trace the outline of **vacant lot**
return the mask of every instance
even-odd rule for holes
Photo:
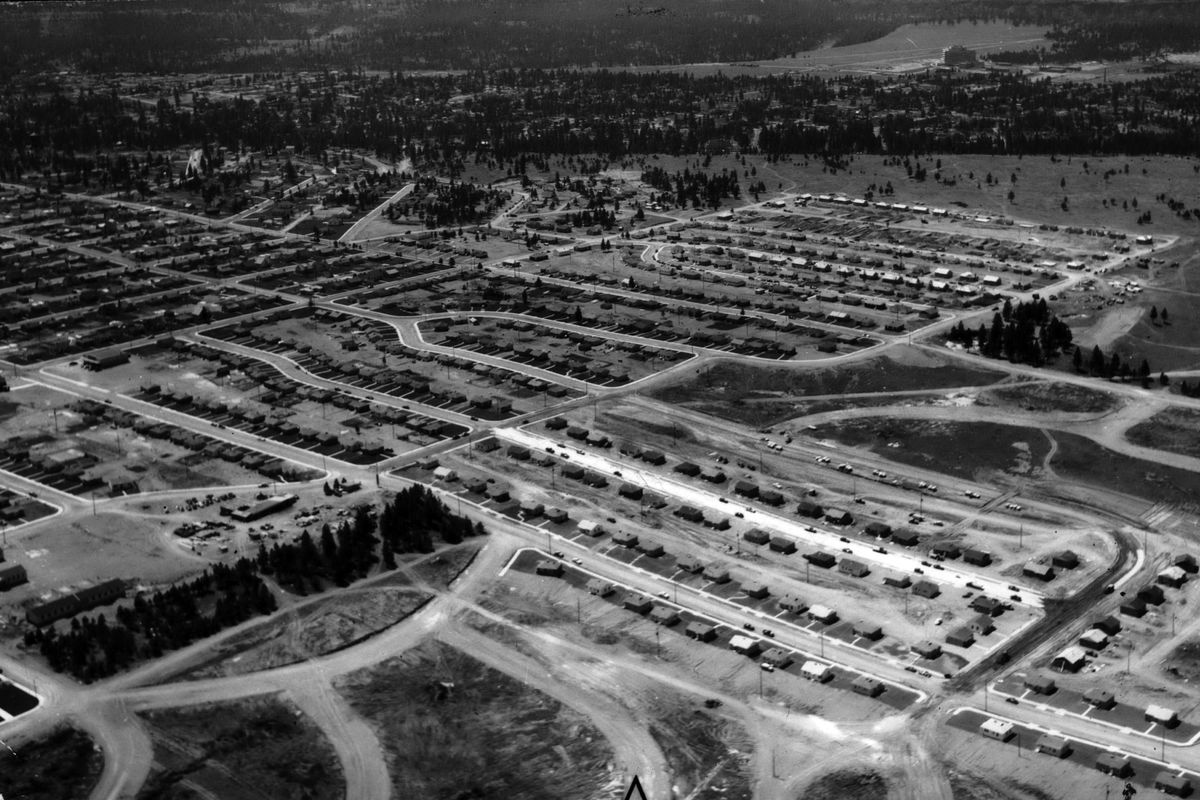
[[[962,478],[977,479],[982,473],[1001,472],[1024,476],[1037,476],[1051,445],[1042,432],[1034,428],[979,422],[957,422],[877,418],[856,420],[817,426],[810,434],[817,439],[832,439],[848,445],[867,448],[892,460]]]
[[[558,800],[594,798],[608,781],[608,765],[613,753],[599,732],[585,717],[524,684],[486,666],[462,652],[436,642],[429,642],[377,666],[348,676],[339,687],[354,708],[374,725],[386,749],[395,797],[501,797],[525,800]]]
[[[1058,449],[1051,461],[1051,469],[1062,478],[1099,488],[1142,498],[1152,502],[1162,501],[1184,503],[1193,502],[1200,491],[1200,474],[1116,453],[1083,436],[1054,431],[1053,438],[1058,442]]]
[[[1165,673],[1186,683],[1190,683],[1200,678],[1200,640],[1194,639],[1189,639],[1176,647],[1164,661],[1162,668]]]
[[[3,790],[9,798],[37,798],[41,800],[65,800],[87,797],[99,776],[103,766],[103,756],[84,733],[72,728],[61,728],[42,739],[27,743],[11,740],[7,743],[14,749],[0,748],[0,772]]]
[[[656,692],[649,708],[652,716],[648,729],[662,749],[671,770],[673,781],[679,795],[705,800],[748,800],[753,797],[752,770],[748,762],[754,745],[741,726],[718,714],[698,707],[695,699],[668,691]]]
[[[137,797],[141,800],[163,800],[179,797],[181,791],[224,800],[260,800],[265,797],[278,799],[333,800],[344,797],[344,785],[339,764],[330,745],[307,720],[287,704],[271,698],[148,713],[146,717],[154,747],[155,769]]]
[[[1142,446],[1193,457],[1200,457],[1200,411],[1184,408],[1170,408],[1156,414],[1146,421],[1130,428],[1126,433],[1126,439],[1135,444]]]

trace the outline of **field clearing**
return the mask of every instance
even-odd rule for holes
[[[695,699],[673,691],[657,688],[650,697],[641,698],[649,707],[649,731],[662,748],[680,795],[701,800],[749,800],[754,796],[751,757],[753,741],[741,725],[710,711],[694,707]]]
[[[612,750],[586,716],[444,644],[430,641],[376,666],[341,678],[337,688],[377,731],[385,749],[396,797],[499,796],[538,800],[586,799],[598,796],[608,783]]]
[[[103,765],[103,754],[90,738],[79,730],[64,727],[57,729],[40,739],[33,741],[24,741],[15,738],[6,740],[9,746],[0,753],[0,772],[3,776],[3,787],[9,798],[86,798],[100,775]]]
[[[870,798],[886,798],[888,794],[888,783],[880,773],[873,769],[839,769],[822,775],[806,786],[801,797],[805,800],[866,800]]]
[[[289,705],[275,698],[268,698],[151,712],[144,715],[155,750],[155,768],[137,796],[141,800],[167,800],[185,792],[228,800],[259,800],[264,797],[302,797],[311,800],[335,800],[345,795],[341,769],[334,752],[315,726]]]
[[[338,651],[379,633],[406,618],[431,598],[430,594],[415,589],[370,587],[349,592],[338,592],[268,621],[218,645],[207,662],[178,677],[191,680],[235,676],[284,666]]]
[[[1125,299],[1127,310],[1131,306],[1140,312],[1132,326],[1112,344],[1116,350],[1138,365],[1144,357],[1149,362],[1154,378],[1163,371],[1200,369],[1200,320],[1194,312],[1196,298],[1193,294],[1167,288],[1146,288],[1142,293]],[[1168,324],[1150,320],[1150,310],[1153,306],[1161,313],[1165,308],[1169,313]],[[1180,268],[1195,271],[1200,267],[1193,265]],[[1144,275],[1133,277],[1144,279]]]
[[[172,543],[170,533],[171,523],[164,519],[155,519],[135,514],[106,510],[94,515],[89,512],[58,518],[53,522],[16,535],[12,533],[5,554],[9,562],[25,565],[30,581],[3,594],[4,612],[18,613],[24,604],[66,586],[79,586],[85,581],[96,583],[113,578],[149,585],[167,584],[200,572],[208,563]]]

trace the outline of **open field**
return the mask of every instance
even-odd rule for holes
[[[611,749],[586,718],[534,689],[488,667],[466,654],[440,643],[427,642],[399,656],[343,678],[337,686],[349,703],[377,729],[385,749],[396,797],[472,794],[536,799],[593,798],[609,783]]]
[[[805,800],[854,800],[872,798],[884,798],[888,796],[888,782],[876,771],[865,769],[857,770],[839,769],[820,776],[805,787],[802,797]]]
[[[808,368],[749,365],[732,361],[720,361],[694,376],[649,393],[658,399],[752,426],[773,425],[801,414],[815,413],[804,404],[804,397],[814,396],[917,391],[994,384],[1004,379],[1004,373],[983,367],[970,367],[912,350],[893,351],[889,355],[843,367]]]
[[[202,797],[219,797],[223,800],[257,800],[262,797],[334,800],[344,796],[341,770],[331,747],[305,717],[282,701],[270,698],[151,712],[144,715],[155,747],[155,768],[138,796],[139,800],[167,800],[185,792]]]
[[[8,747],[0,755],[3,789],[8,798],[52,798],[66,800],[87,796],[100,774],[103,764],[103,755],[85,734],[73,728],[60,727],[45,737],[33,741],[7,740]]]
[[[829,438],[851,446],[867,448],[894,461],[973,480],[985,480],[996,472],[1026,478],[1042,475],[1044,461],[1050,450],[1050,443],[1038,429],[982,422],[927,421],[891,419],[884,417],[820,425],[810,435],[817,439]]]
[[[1200,474],[1169,466],[1122,455],[1108,449],[1081,435],[1056,431],[1048,434],[1057,442],[1057,450],[1049,465],[1053,473],[1068,480],[1126,495],[1131,495],[1150,502],[1193,502],[1200,490]]]

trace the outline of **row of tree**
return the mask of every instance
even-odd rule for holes
[[[1068,348],[1072,342],[1071,328],[1051,313],[1044,299],[1040,298],[1028,303],[1020,302],[1015,306],[1007,299],[1002,309],[994,315],[990,326],[982,325],[977,329],[969,329],[961,322],[951,328],[947,337],[949,341],[967,348],[976,348],[983,355],[990,358],[1004,358],[1013,363],[1025,363],[1041,367],[1049,359]]]

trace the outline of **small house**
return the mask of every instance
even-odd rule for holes
[[[853,524],[853,518],[849,511],[837,508],[829,508],[824,510],[824,519],[831,524],[842,526]]]
[[[813,552],[804,554],[803,558],[810,563],[815,566],[827,569],[832,568],[836,563],[836,559],[832,554],[822,551],[815,551]]]
[[[804,499],[799,501],[797,508],[797,515],[813,518],[818,518],[824,515],[823,508],[818,504],[810,500]]]
[[[1149,605],[1161,605],[1165,600],[1165,594],[1161,586],[1153,584],[1149,584],[1138,590],[1137,597],[1145,603]]]
[[[761,651],[761,645],[757,640],[747,636],[741,635],[734,635],[730,641],[730,649],[743,655],[751,657],[755,657],[759,655]]]
[[[741,589],[744,594],[751,598],[758,599],[766,598],[769,594],[769,588],[766,584],[756,581],[742,583]]]
[[[900,546],[907,547],[914,547],[918,545],[919,541],[919,536],[916,532],[909,530],[894,531],[891,538],[894,543]]]
[[[996,629],[991,617],[987,615],[980,614],[975,616],[965,624],[976,636],[986,636]]]
[[[881,639],[884,635],[881,626],[877,623],[865,621],[859,621],[853,625],[853,633],[855,636],[874,641]]]
[[[638,550],[648,557],[653,558],[657,558],[662,557],[665,553],[665,549],[661,543],[652,541],[641,541],[637,546]]]
[[[940,587],[935,583],[926,579],[922,579],[913,583],[911,592],[915,595],[929,599],[934,599],[940,595]]]
[[[940,645],[934,642],[928,640],[924,640],[913,645],[911,650],[921,658],[930,660],[939,658],[942,653],[942,649]]]
[[[822,605],[817,604],[810,607],[807,613],[810,619],[827,625],[835,623],[838,619],[837,611]]]
[[[679,623],[680,616],[677,610],[667,606],[657,605],[650,611],[650,619],[655,623],[665,627],[669,627]]]
[[[1077,672],[1083,667],[1086,662],[1086,652],[1082,647],[1076,646],[1069,646],[1051,659],[1051,667],[1061,672]]]
[[[962,557],[964,562],[972,565],[984,567],[989,566],[992,562],[992,555],[988,552],[972,548],[968,548],[962,551]]]
[[[895,588],[906,589],[912,585],[912,580],[908,575],[900,574],[893,574],[885,576],[883,581],[885,585]]]
[[[839,571],[844,574],[857,578],[862,578],[868,575],[870,571],[866,564],[853,559],[843,558],[839,564]]]
[[[1179,724],[1179,718],[1177,712],[1173,709],[1159,705],[1153,704],[1148,706],[1145,712],[1145,720],[1169,728],[1173,728]]]
[[[689,638],[704,642],[709,642],[716,638],[716,632],[714,626],[697,621],[692,621],[685,627],[685,633]]]
[[[606,597],[614,593],[616,589],[614,584],[599,578],[593,578],[588,581],[586,585],[587,591],[592,595],[602,597]]]
[[[701,471],[700,466],[690,462],[681,462],[673,468],[673,471],[688,477],[695,477],[699,475]]]
[[[1178,589],[1187,581],[1188,575],[1183,569],[1177,566],[1171,566],[1159,572],[1156,578],[1157,583],[1172,588]]]
[[[776,647],[768,650],[762,656],[762,662],[778,669],[785,669],[792,664],[794,659],[789,652],[781,648]]]
[[[974,635],[970,628],[965,626],[961,626],[950,631],[946,636],[946,642],[957,647],[968,648],[974,644]]]
[[[747,531],[743,534],[743,539],[753,544],[758,545],[769,544],[771,537],[767,531],[758,528],[754,528]]]
[[[1023,575],[1045,582],[1049,582],[1055,578],[1055,573],[1052,567],[1047,562],[1034,561],[1024,563],[1022,570]]]
[[[1139,598],[1133,597],[1122,602],[1119,608],[1119,612],[1123,615],[1139,618],[1143,617],[1147,611],[1147,607],[1145,602]]]
[[[1092,628],[1099,629],[1109,636],[1114,636],[1119,633],[1122,629],[1120,621],[1110,615],[1092,622]]]
[[[830,680],[834,677],[831,667],[827,664],[813,660],[806,660],[801,668],[801,676],[809,680],[819,683],[824,683]]]
[[[715,563],[704,566],[703,576],[713,583],[723,584],[728,583],[731,579],[730,573],[727,567]]]
[[[563,574],[563,566],[561,562],[549,559],[539,560],[536,566],[536,575],[561,578]]]
[[[808,608],[808,604],[800,597],[793,594],[787,594],[782,597],[779,602],[779,607],[783,610],[798,614],[803,614]]]
[[[1190,780],[1182,774],[1177,774],[1164,770],[1157,773],[1153,787],[1167,795],[1182,797],[1190,796],[1192,790]]]
[[[1058,758],[1065,758],[1071,754],[1072,750],[1069,740],[1063,737],[1047,733],[1041,735],[1038,739],[1035,745],[1035,751]]]
[[[1080,636],[1079,644],[1087,649],[1096,650],[1102,649],[1107,645],[1109,638],[1103,631],[1094,628],[1086,631]]]
[[[874,521],[867,524],[863,532],[866,535],[878,538],[889,538],[892,534],[892,530],[891,526],[879,521]]]
[[[677,567],[681,570],[693,574],[702,572],[705,565],[696,555],[687,554],[680,557],[677,561]]]
[[[1109,690],[1099,687],[1093,687],[1086,690],[1083,694],[1083,698],[1087,703],[1096,708],[1102,710],[1107,710],[1113,708],[1116,704],[1115,695]]]
[[[622,606],[626,609],[642,615],[648,614],[652,607],[652,603],[648,597],[634,593],[630,593],[625,595],[622,601]]]
[[[1004,610],[1003,604],[1000,600],[983,595],[977,595],[971,602],[970,607],[972,610],[992,616],[1000,616]]]
[[[547,520],[554,524],[563,524],[568,520],[569,516],[568,512],[562,508],[552,507],[545,510],[544,514]]]
[[[1051,557],[1051,565],[1056,568],[1071,570],[1075,569],[1080,565],[1080,560],[1077,554],[1070,550],[1066,550],[1055,553]]]
[[[982,723],[980,727],[980,731],[983,735],[1001,742],[1006,742],[1015,735],[1014,726],[1010,721],[993,718],[989,718]]]
[[[883,683],[877,679],[865,675],[861,675],[852,682],[851,687],[852,691],[863,696],[874,698],[883,693],[885,687]]]
[[[1129,758],[1119,753],[1106,751],[1101,753],[1097,758],[1095,764],[1096,769],[1111,776],[1121,778],[1127,777],[1131,772],[1131,764]]]
[[[1043,695],[1050,695],[1057,691],[1057,687],[1055,681],[1048,676],[1037,674],[1026,675],[1024,682],[1025,687],[1036,694]]]
[[[632,549],[637,547],[639,542],[639,536],[630,532],[619,532],[613,536],[613,541],[616,545]]]
[[[769,547],[771,551],[780,553],[786,555],[794,554],[797,550],[797,546],[793,540],[789,538],[781,536],[775,536],[770,539]]]

